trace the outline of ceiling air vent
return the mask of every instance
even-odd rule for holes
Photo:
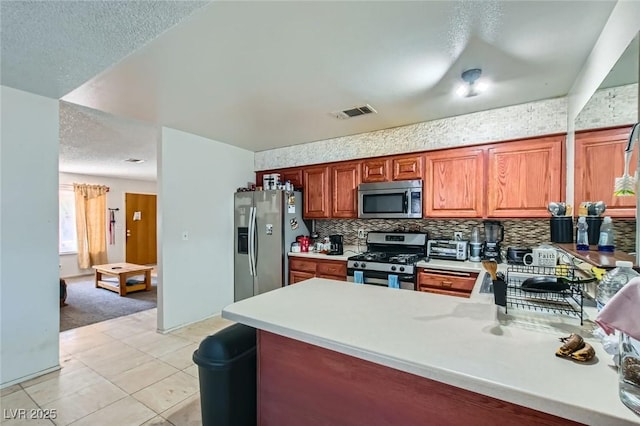
[[[367,114],[378,113],[374,108],[367,104],[367,105],[362,106],[331,113],[331,115],[339,119],[347,119]]]

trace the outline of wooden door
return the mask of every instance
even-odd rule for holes
[[[423,179],[423,154],[413,154],[411,155],[396,156],[391,159],[393,172],[392,179],[394,180],[402,180]]]
[[[357,218],[358,214],[358,208],[357,204],[358,198],[357,190],[360,182],[360,162],[345,162],[331,167],[332,181],[332,208],[331,217],[338,218]]]
[[[156,195],[127,193],[125,194],[126,226],[126,262],[129,263],[144,265],[157,263],[156,199]]]
[[[364,183],[385,182],[389,180],[389,159],[370,159],[362,161],[362,182]]]
[[[487,217],[550,217],[546,207],[550,201],[563,201],[564,193],[563,170],[565,162],[563,157],[564,149],[564,136],[538,138],[493,145],[488,148],[487,201]]]
[[[604,214],[614,217],[635,217],[636,196],[613,197],[613,193],[615,178],[623,176],[624,164],[624,155],[631,127],[627,126],[619,128],[576,133],[575,144],[575,190],[574,207],[576,211],[580,203],[586,201],[604,201],[607,207]],[[633,177],[637,166],[637,154],[634,148],[628,173]]]
[[[484,198],[484,151],[480,148],[461,148],[426,154],[425,162],[424,205],[425,217],[463,217],[467,218],[483,216]]]
[[[303,174],[304,189],[303,193],[304,203],[304,218],[330,218],[330,191],[329,166],[321,166],[319,167],[311,167],[304,169]]]

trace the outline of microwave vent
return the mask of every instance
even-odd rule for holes
[[[377,112],[374,108],[367,104],[366,105],[352,108],[340,111],[329,113],[333,116],[339,119],[348,119],[350,118],[368,114],[377,113]]]

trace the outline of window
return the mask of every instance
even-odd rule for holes
[[[59,194],[59,254],[66,254],[77,253],[77,239],[75,219],[75,195],[73,190],[65,189],[60,189]]]

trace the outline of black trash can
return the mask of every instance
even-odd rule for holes
[[[241,324],[234,324],[204,339],[193,355],[193,360],[198,366],[201,403],[202,422],[203,426],[255,426],[257,421],[257,403],[256,332],[254,328]]]

